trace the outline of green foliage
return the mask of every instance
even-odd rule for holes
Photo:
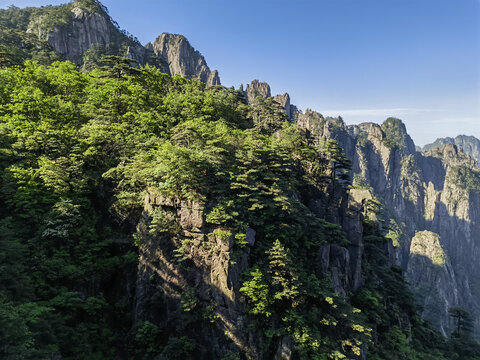
[[[8,67],[17,65],[21,65],[27,60],[33,60],[45,65],[50,64],[54,61],[60,59],[60,57],[46,41],[38,40],[38,38],[33,34],[22,31],[0,26],[0,68]]]
[[[472,330],[473,325],[472,320],[469,314],[465,309],[457,307],[453,307],[448,310],[450,316],[455,319],[456,325],[456,329],[452,336],[454,337],[458,337],[464,334],[469,334]]]
[[[331,176],[332,182],[340,180],[344,182],[349,182],[349,170],[351,170],[351,162],[346,156],[342,149],[335,140],[322,138],[318,146],[320,151],[328,161],[330,161],[332,165],[331,168]]]
[[[408,136],[406,132],[405,126],[400,119],[394,118],[387,118],[381,126],[385,134],[384,143],[387,147],[392,148],[397,148],[402,149],[407,146],[406,137]]]
[[[105,55],[100,58],[100,62],[106,65],[100,69],[106,72],[104,76],[113,77],[118,79],[122,79],[124,75],[137,75],[141,73],[141,70],[131,66],[138,61],[128,58],[119,56],[111,55]]]
[[[160,333],[160,329],[154,324],[148,321],[140,323],[136,330],[135,339],[135,347],[134,352],[137,353],[136,358],[145,360],[153,358],[160,353],[161,349],[157,344],[158,344]]]
[[[453,307],[449,309],[449,315],[456,321],[456,328],[451,335],[447,345],[450,358],[455,359],[480,359],[480,344],[472,338],[471,334],[473,327],[473,322],[471,316],[465,309],[458,307]]]
[[[165,210],[158,206],[151,214],[152,218],[150,224],[150,230],[149,228],[150,233],[167,233],[171,235],[175,235],[179,233],[181,229],[176,219],[176,214]]]
[[[480,192],[480,170],[476,169],[466,166],[455,166],[457,167],[452,167],[448,169],[447,177],[455,184],[462,189],[469,191],[475,191]]]
[[[33,8],[29,8],[21,9],[15,6],[10,6],[6,9],[0,9],[0,25],[7,28],[25,31],[27,30],[30,19],[31,13],[36,10]]]
[[[362,348],[368,347],[373,357],[420,359],[439,353],[433,336],[415,315],[415,307],[399,270],[388,266],[383,249],[385,238],[375,230],[365,234],[368,261],[364,268],[366,283],[361,290],[344,298],[334,293],[329,274],[323,273],[318,259],[328,246],[341,252],[350,245],[342,228],[321,218],[306,205],[312,194],[324,195],[332,185],[340,199],[349,176],[350,163],[336,143],[330,141],[313,148],[274,103],[260,101],[250,108],[238,91],[206,87],[201,82],[166,76],[153,66],[132,69],[128,60],[111,57],[113,68],[79,73],[72,63],[54,63],[48,68],[29,61],[22,67],[0,69],[0,228],[0,339],[4,358],[43,359],[60,353],[64,359],[195,359],[198,344],[189,336],[198,326],[218,326],[221,318],[215,304],[204,302],[194,290],[184,292],[177,312],[169,314],[181,324],[168,334],[154,319],[133,324],[131,289],[123,284],[136,270],[137,256],[133,241],[134,228],[141,213],[146,189],[166,199],[201,201],[207,205],[206,226],[218,240],[234,241],[234,251],[250,254],[249,265],[240,290],[246,300],[250,324],[260,330],[267,356],[273,356],[279,339],[286,336],[293,340],[296,354],[303,359],[359,358]],[[171,252],[185,273],[193,241],[191,237],[179,238],[180,229],[175,211],[166,206],[156,206],[151,213],[150,233],[173,239]],[[255,246],[247,247],[245,232],[249,228],[256,229]],[[416,336],[425,338],[432,351],[409,341]],[[412,330],[403,321],[405,317],[412,322]],[[226,357],[237,358],[234,350]]]
[[[248,275],[249,279],[244,282],[240,290],[248,298],[252,305],[250,312],[256,315],[262,314],[268,317],[272,314],[269,309],[272,303],[271,295],[269,293],[269,288],[265,280],[265,277],[259,268],[253,268]]]
[[[375,340],[368,344],[369,359],[381,359],[447,359],[451,358],[447,350],[447,345],[444,338],[418,317],[417,310],[413,296],[408,289],[400,268],[389,266],[387,257],[383,249],[387,238],[381,235],[378,226],[368,222],[364,228],[364,237],[366,241],[365,249],[364,274],[366,281],[364,287],[353,296],[352,301],[353,305],[360,310],[364,317],[364,325],[372,329],[372,335]]]
[[[65,358],[116,358],[114,343],[129,330],[128,309],[122,299],[122,292],[114,296],[105,293],[106,286],[113,281],[113,275],[136,269],[136,260],[132,263],[129,246],[119,250],[112,242],[112,220],[103,215],[108,212],[106,183],[100,175],[109,168],[99,168],[95,158],[86,155],[92,139],[80,134],[85,127],[88,115],[84,114],[88,83],[94,79],[77,72],[72,63],[55,63],[48,69],[28,61],[23,68],[1,70],[0,116],[1,150],[0,200],[4,205],[0,211],[0,246],[5,257],[1,267],[5,266],[0,292],[11,317],[21,317],[16,327],[2,326],[7,332],[7,344],[13,337],[19,358],[33,359],[44,358],[58,351]]]

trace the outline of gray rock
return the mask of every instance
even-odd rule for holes
[[[344,150],[348,158],[352,160],[352,170],[356,186],[372,189],[373,196],[384,204],[383,213],[379,215],[385,234],[389,235],[390,223],[396,224],[395,247],[393,243],[388,244],[385,249],[390,265],[397,264],[405,270],[417,300],[424,309],[422,316],[431,322],[443,333],[448,334],[453,330],[448,311],[448,306],[460,306],[470,311],[475,323],[475,337],[480,337],[480,281],[477,275],[480,271],[480,190],[473,185],[475,180],[470,178],[470,185],[461,183],[467,175],[462,168],[477,172],[477,162],[450,142],[421,153],[417,151],[403,124],[395,120],[381,126],[373,123],[345,126],[340,119],[325,118],[317,112],[309,110],[295,115],[295,122],[315,144],[323,137],[335,139]],[[418,243],[411,241],[422,231],[438,234],[438,244],[447,256],[443,267],[432,263],[429,250],[425,253],[418,253]],[[351,239],[357,239],[354,211],[351,207],[343,224]],[[350,249],[350,267],[359,254]],[[323,253],[322,259],[327,259]]]
[[[292,111],[290,101],[290,97],[288,93],[286,93],[282,95],[276,95],[274,96],[274,100],[281,105],[284,109],[288,119],[291,119],[292,115]]]
[[[113,25],[107,15],[102,12],[91,13],[86,9],[75,7],[71,11],[72,14],[71,21],[65,25],[57,26],[52,30],[46,33],[46,29],[42,27],[42,16],[32,21],[29,25],[27,32],[34,33],[42,40],[47,40],[54,49],[64,58],[78,64],[82,62],[83,54],[95,44],[104,46],[112,42],[116,32],[119,32]]]
[[[274,360],[290,360],[292,359],[293,347],[293,342],[291,338],[287,336],[283,336],[285,337],[282,337],[279,344],[275,355]]]
[[[211,71],[202,55],[192,47],[184,36],[164,33],[157,38],[154,43],[147,43],[144,47],[132,36],[118,28],[102,6],[92,9],[84,6],[80,3],[75,2],[67,5],[61,5],[71,13],[71,18],[56,25],[47,24],[43,21],[46,15],[41,14],[30,21],[27,32],[36,34],[40,40],[46,40],[65,60],[69,60],[78,65],[82,65],[84,55],[88,50],[95,48],[99,55],[110,54],[129,57],[134,60],[140,65],[150,64],[171,75],[180,75],[189,78],[197,78],[209,85],[220,85],[220,78],[217,71]]]
[[[156,55],[165,60],[169,67],[169,73],[172,75],[180,75],[189,78],[198,78],[203,82],[209,85],[219,85],[220,81],[217,70],[211,72],[203,56],[198,51],[193,48],[184,36],[176,34],[162,33],[155,41],[153,44],[153,50]]]
[[[206,84],[210,86],[215,85],[221,85],[220,78],[217,70],[215,70],[210,73],[208,78]]]
[[[265,99],[271,97],[271,92],[269,84],[265,82],[261,82],[258,80],[254,80],[249,84],[247,84],[246,90],[246,94],[248,101],[249,105],[253,103],[256,97],[260,97]]]
[[[254,246],[255,242],[255,239],[256,231],[250,228],[248,228],[246,232],[246,240],[250,246]]]
[[[459,148],[463,150],[463,152],[469,155],[477,161],[478,166],[480,166],[480,140],[473,136],[460,135],[454,138],[449,137],[437,139],[434,143],[429,144],[425,145],[422,149],[418,149],[424,152],[427,152],[433,149],[441,147],[446,144],[455,144]]]

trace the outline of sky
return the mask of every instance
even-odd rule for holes
[[[222,85],[236,87],[256,79],[269,83],[273,94],[288,92],[293,103],[303,110],[309,108],[331,116],[341,116],[347,124],[370,121],[380,123],[390,116],[402,119],[416,144],[421,146],[441,137],[463,134],[480,137],[480,0],[244,0],[240,1],[224,0],[155,0],[104,0],[103,3],[121,27],[134,35],[144,44],[163,32],[178,33],[187,37],[192,45],[204,55],[210,68],[219,70]],[[0,0],[0,8],[12,4],[19,7],[62,4],[69,1],[46,0]]]

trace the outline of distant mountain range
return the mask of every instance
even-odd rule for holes
[[[435,148],[441,147],[446,144],[454,144],[461,149],[467,154],[474,158],[480,166],[480,140],[473,136],[460,135],[454,138],[449,137],[436,139],[433,143],[425,145],[422,149],[425,153]]]

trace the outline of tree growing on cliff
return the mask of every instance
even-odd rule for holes
[[[471,335],[473,327],[473,322],[471,316],[465,309],[458,307],[453,307],[449,309],[449,315],[456,320],[456,328],[452,333],[448,343],[449,347],[450,357],[452,359],[469,359],[476,360],[480,359],[480,345]]]
[[[456,321],[456,330],[451,335],[455,337],[459,337],[463,334],[469,334],[472,330],[473,326],[471,317],[469,313],[465,309],[458,307],[451,307],[448,312],[451,317]]]

